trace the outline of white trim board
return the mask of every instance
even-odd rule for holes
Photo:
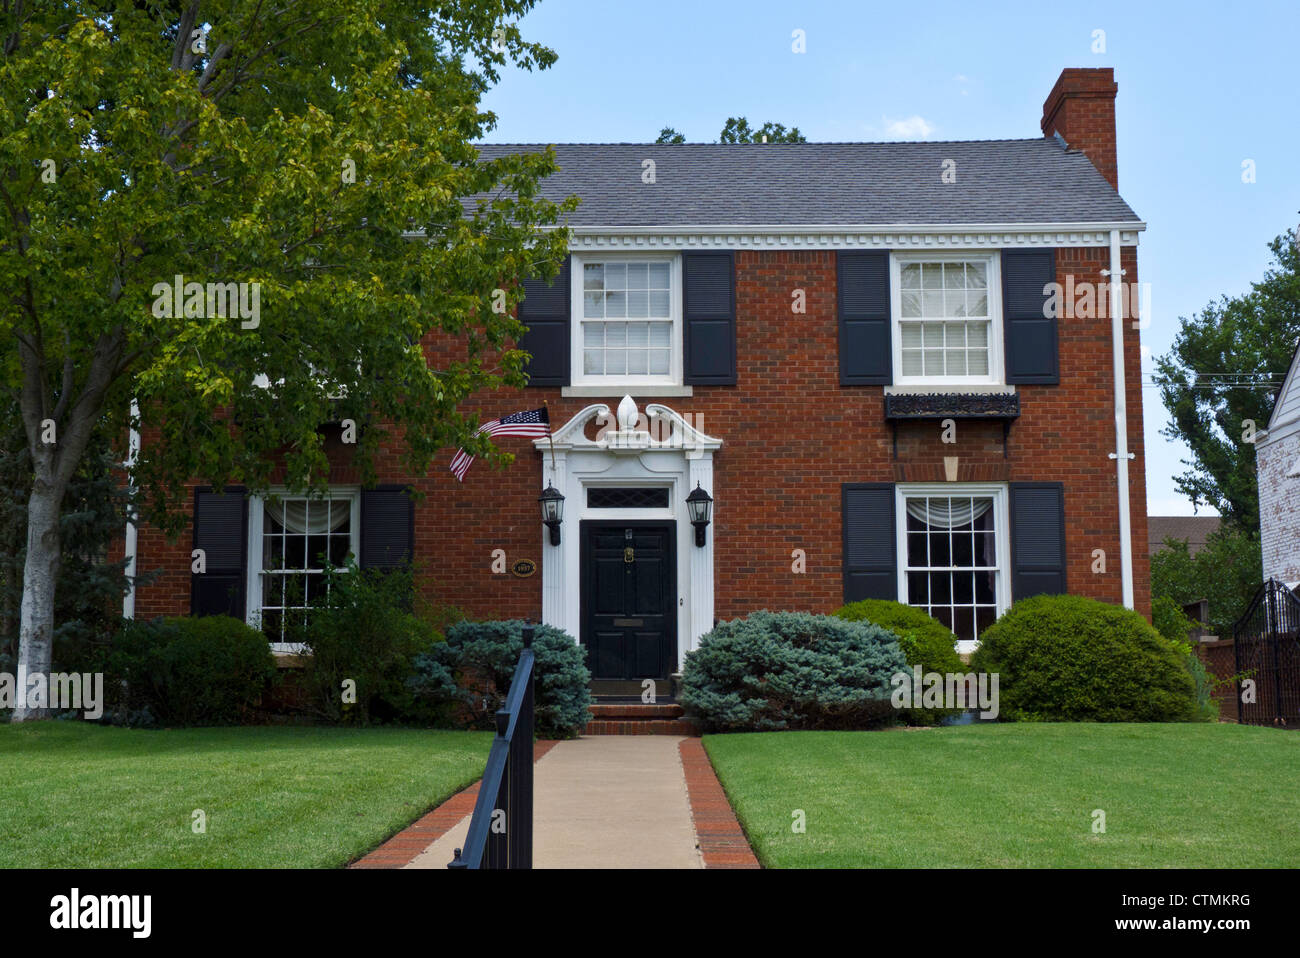
[[[964,249],[1068,247],[1108,247],[1111,229],[1120,229],[1121,245],[1136,246],[1146,223],[1088,224],[871,225],[619,227],[572,226],[570,249],[576,251],[602,250],[781,249],[820,250],[849,249]]]
[[[874,248],[888,249],[1108,247],[1112,228],[1119,231],[1121,246],[1137,246],[1147,224],[1138,220],[1113,223],[965,224],[872,224],[613,226],[571,226],[570,250],[652,250],[677,251],[695,249],[784,249],[821,250]],[[409,239],[424,239],[422,230],[402,234]]]

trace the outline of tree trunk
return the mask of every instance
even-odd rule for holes
[[[46,362],[40,347],[24,336],[19,338],[24,381],[20,401],[34,476],[32,491],[29,497],[27,547],[20,614],[18,668],[20,675],[42,674],[48,679],[52,663],[55,590],[61,564],[60,517],[64,495],[102,412],[105,394],[115,377],[126,336],[122,326],[99,335],[81,394],[73,398],[73,359],[70,354],[64,367],[63,392],[56,404],[47,395]],[[29,708],[25,688],[19,688],[13,723],[52,717],[50,708]],[[61,422],[55,442],[46,440],[45,425]]]
[[[59,523],[62,491],[47,478],[37,475],[29,501],[28,530],[20,620],[18,671],[19,675],[43,674],[48,679],[52,664],[55,588],[61,562]],[[12,721],[19,722],[50,718],[53,712],[47,708],[29,708],[25,688],[16,689],[18,700]]]

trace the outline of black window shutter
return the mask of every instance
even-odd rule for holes
[[[570,258],[566,256],[559,273],[551,284],[537,278],[523,280],[524,298],[519,304],[517,317],[528,329],[519,342],[519,348],[528,352],[532,358],[526,366],[530,386],[566,386],[570,384],[570,305],[571,301]]]
[[[227,487],[223,494],[216,494],[209,486],[195,490],[193,521],[193,548],[203,550],[205,572],[191,574],[191,614],[196,616],[227,615],[242,619],[245,614],[247,535],[247,502],[244,487]]]
[[[1045,315],[1048,296],[1043,287],[1056,282],[1055,249],[1034,249],[1030,250],[1003,250],[1001,257],[1006,378],[1008,384],[1059,384],[1058,321],[1056,316]]]
[[[842,251],[837,254],[837,298],[840,380],[841,385],[887,385],[892,383],[892,362],[889,255],[886,251]]]
[[[683,291],[684,383],[689,384],[714,385],[734,385],[737,381],[736,356],[736,326],[733,252],[688,252],[682,254]]]
[[[897,600],[897,551],[894,485],[889,483],[845,483],[842,487],[843,565],[843,595],[846,603],[864,599],[884,599]]]
[[[395,568],[408,562],[413,554],[413,503],[405,486],[381,486],[361,492],[360,511],[361,553],[358,564],[363,568]]]
[[[1064,490],[1062,483],[1023,482],[1009,484],[1012,576],[1012,599],[1017,600],[1038,594],[1060,594],[1066,592],[1066,565],[1064,503]]]

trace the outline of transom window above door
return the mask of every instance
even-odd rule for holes
[[[615,487],[593,486],[587,489],[587,508],[613,509],[670,508],[670,491],[668,487]]]
[[[997,256],[981,255],[958,257],[895,256],[893,273],[895,379],[896,384],[999,383],[1002,377],[1000,304]]]
[[[678,261],[671,257],[637,259],[585,257],[579,260],[580,270],[575,269],[575,285],[580,283],[579,329],[575,344],[578,381],[593,384],[617,380],[622,383],[671,383],[680,382],[680,288]]]

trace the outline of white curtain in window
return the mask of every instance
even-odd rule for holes
[[[338,529],[348,521],[350,514],[350,502],[346,500],[284,500],[277,502],[268,499],[264,503],[266,514],[280,523],[288,533],[295,534],[305,533],[315,535],[324,534]]]
[[[929,498],[919,497],[906,499],[906,507],[909,515],[923,522],[932,529],[950,529],[968,524],[981,516],[992,507],[992,498]]]

